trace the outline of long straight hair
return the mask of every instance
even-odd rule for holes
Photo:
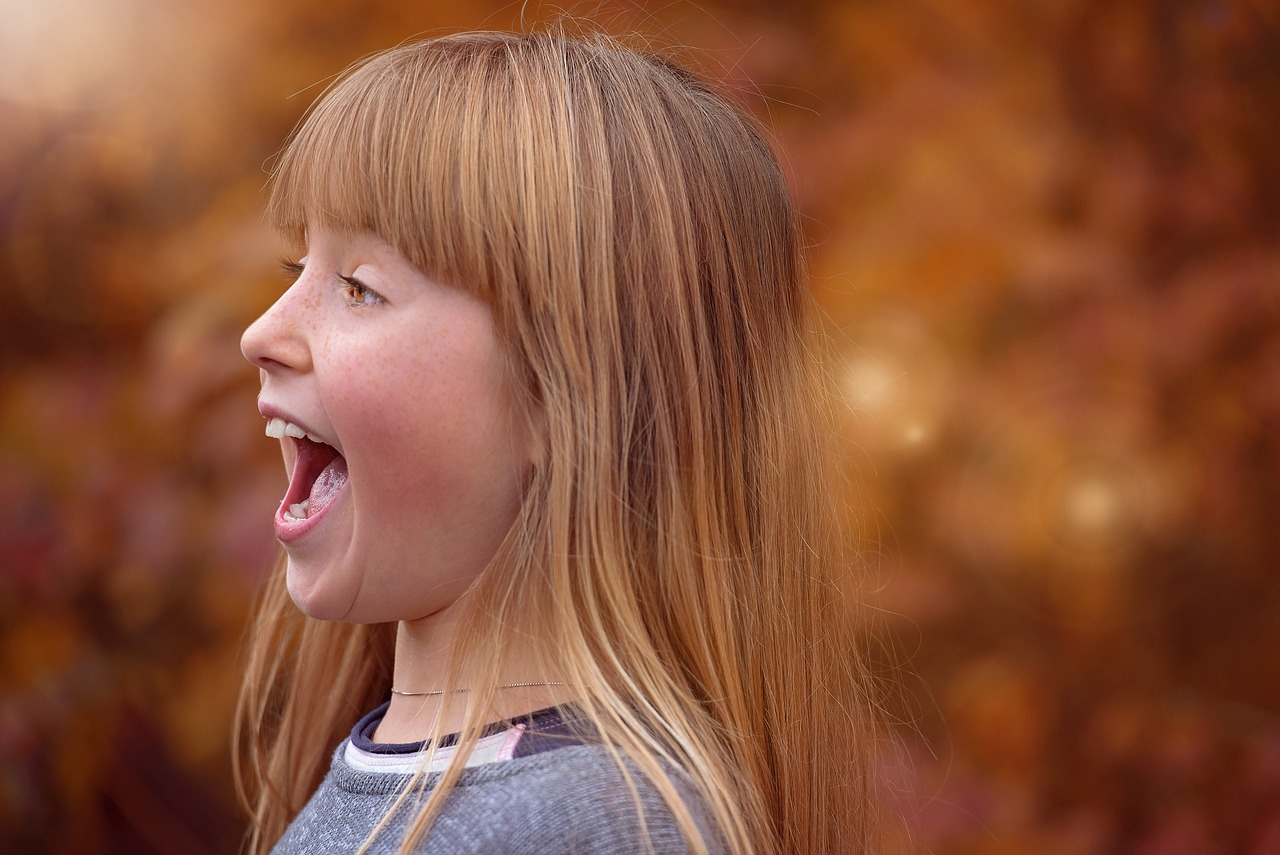
[[[856,638],[850,594],[855,566],[841,536],[826,399],[795,215],[778,162],[752,119],[677,65],[598,36],[557,33],[473,33],[399,46],[351,68],[318,100],[283,150],[274,173],[268,214],[282,233],[302,241],[309,226],[369,230],[437,279],[474,292],[490,305],[517,384],[544,440],[514,527],[469,594],[474,610],[444,685],[451,685],[466,650],[470,673],[493,674],[516,638],[575,686],[577,707],[590,719],[625,775],[640,774],[667,800],[693,854],[711,849],[667,775],[675,768],[690,782],[721,846],[733,854],[869,852],[876,837],[873,706]],[[251,849],[268,850],[322,779],[332,745],[389,690],[392,628],[315,622],[295,613],[278,574],[260,610],[241,700],[239,782],[253,816]],[[462,766],[455,762],[420,810],[401,851],[413,851],[441,809]],[[496,686],[470,684],[461,745],[475,744]]]

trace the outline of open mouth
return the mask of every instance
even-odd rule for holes
[[[295,523],[318,516],[331,504],[346,483],[348,474],[346,460],[332,446],[305,437],[294,439],[297,450],[297,457],[288,491],[282,504],[281,515],[286,522]]]
[[[348,479],[347,461],[337,450],[299,427],[282,419],[273,418],[268,421],[267,434],[283,441],[292,441],[297,452],[290,483],[276,516],[277,535],[283,539],[292,539],[300,536],[310,529],[339,496]]]

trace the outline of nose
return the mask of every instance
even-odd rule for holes
[[[246,359],[264,371],[274,373],[284,371],[307,371],[310,367],[310,352],[303,330],[303,322],[294,285],[265,312],[246,329],[241,338],[241,349]]]

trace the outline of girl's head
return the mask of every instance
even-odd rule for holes
[[[386,502],[352,527],[377,539],[350,543],[351,560],[363,562],[367,587],[390,584],[377,566],[407,552],[421,561],[394,564],[395,573],[429,573],[438,555],[483,565],[498,551],[494,530],[510,531],[491,588],[519,583],[525,594],[562,584],[604,629],[615,620],[637,628],[648,610],[695,604],[719,578],[656,578],[663,549],[695,556],[725,569],[754,549],[757,483],[782,461],[770,448],[794,387],[802,304],[794,221],[783,178],[767,145],[748,119],[685,72],[661,60],[622,50],[606,40],[580,41],[547,34],[471,34],[404,46],[367,60],[328,90],[282,154],[273,185],[270,217],[308,252],[307,273],[332,292],[354,287],[337,276],[354,276],[376,294],[357,293],[360,306],[338,305],[323,332],[357,420],[396,423],[348,445],[351,485],[358,500],[382,487],[361,487],[372,466],[388,468]],[[487,305],[502,360],[481,351],[483,380],[457,376],[457,339],[487,334],[479,317],[457,321],[429,305],[423,326],[343,352],[342,342],[404,305],[415,291],[473,310]],[[300,571],[293,590],[320,616],[372,620],[412,617],[380,607],[410,604],[402,592],[359,591],[378,608],[343,610],[354,580],[328,602]],[[406,260],[422,279],[391,295],[358,266],[384,241],[383,254]],[[277,330],[250,328],[245,347],[257,361],[274,358],[261,340]],[[463,549],[456,545],[482,516],[493,518]],[[309,543],[287,544],[295,565],[305,566]],[[448,571],[455,595],[470,577],[462,566]],[[491,374],[500,360],[509,377],[508,391]],[[436,513],[410,534],[410,515]],[[290,310],[310,321],[314,305]],[[420,436],[415,458],[406,430]],[[341,447],[341,434],[322,437]],[[511,413],[499,405],[509,392]]]

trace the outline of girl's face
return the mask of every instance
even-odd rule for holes
[[[429,617],[456,601],[492,557],[514,521],[533,454],[532,439],[517,412],[511,378],[486,304],[468,293],[433,281],[377,236],[309,230],[308,254],[291,288],[243,334],[242,351],[261,371],[260,411],[268,418],[267,434],[280,436],[290,486],[275,517],[276,535],[286,549],[288,590],[299,607],[313,617],[364,623]]]

